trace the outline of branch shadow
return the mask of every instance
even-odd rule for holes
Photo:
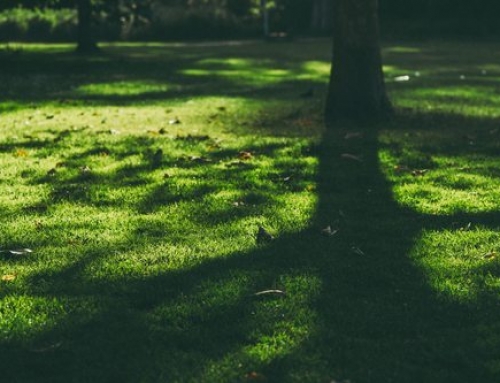
[[[457,223],[476,222],[496,230],[500,225],[500,212],[430,216],[418,213],[397,203],[392,194],[392,187],[380,169],[378,127],[371,126],[351,126],[326,130],[322,142],[313,149],[320,160],[317,177],[319,201],[310,227],[300,232],[283,234],[273,241],[247,252],[234,253],[221,258],[196,260],[187,267],[145,278],[124,275],[120,280],[83,281],[85,269],[117,247],[134,247],[136,239],[149,233],[147,226],[138,227],[130,242],[88,249],[85,257],[56,276],[39,274],[32,277],[32,296],[54,297],[85,302],[103,295],[97,307],[83,307],[60,322],[57,327],[38,334],[28,344],[0,343],[0,356],[13,362],[1,372],[5,378],[18,382],[115,381],[135,382],[178,381],[247,381],[259,376],[271,382],[325,381],[382,382],[467,382],[471,381],[492,382],[499,378],[492,365],[497,357],[490,352],[498,347],[498,342],[486,331],[500,312],[498,297],[485,292],[472,302],[461,302],[436,294],[424,273],[408,255],[423,231],[448,229]],[[305,327],[306,334],[270,360],[256,361],[243,351],[258,342],[259,336],[275,336],[283,322]],[[321,288],[313,288],[307,278],[302,291],[287,291],[287,296],[256,298],[254,292],[274,287],[285,290],[290,279],[313,275]],[[314,315],[307,319],[288,317],[294,305],[309,307]],[[335,221],[338,226],[339,234],[329,237],[320,235],[319,229]],[[492,264],[477,272],[499,275],[499,267]],[[227,301],[213,300],[213,289],[224,292]],[[354,128],[363,138],[349,140],[344,138]],[[362,155],[363,162],[343,157],[344,152]],[[40,281],[50,278],[58,282],[40,287]]]
[[[327,382],[347,380],[354,382],[494,382],[499,380],[498,358],[499,340],[488,331],[497,327],[500,308],[497,296],[484,292],[472,302],[459,302],[436,293],[423,270],[408,256],[424,230],[452,229],[472,221],[495,230],[500,227],[500,211],[472,214],[424,215],[402,206],[394,198],[391,185],[380,168],[378,130],[388,126],[350,126],[328,130],[319,145],[312,149],[319,160],[317,183],[318,203],[309,227],[299,232],[281,234],[273,242],[216,258],[187,260],[185,267],[147,277],[124,273],[122,278],[85,280],[85,270],[122,249],[142,250],[145,241],[160,243],[173,240],[165,235],[165,222],[138,221],[125,242],[85,246],[82,258],[54,275],[41,272],[31,277],[29,295],[40,299],[48,297],[68,302],[68,314],[54,327],[36,333],[24,343],[6,340],[0,343],[0,359],[10,361],[0,371],[5,381],[36,382],[190,382],[244,382],[263,378],[270,382]],[[193,199],[200,201],[214,190],[210,182],[201,182],[187,193],[172,193],[167,178],[164,184],[150,192],[134,210],[145,215],[165,205]],[[438,115],[406,115],[393,125],[412,126],[430,125],[439,128],[453,124],[494,128],[496,123],[490,119],[460,118],[447,114]],[[148,182],[143,176],[152,167],[146,162],[136,166],[125,165],[113,174],[93,175],[89,182],[118,185]],[[48,197],[56,202],[66,199],[67,193],[79,203],[93,203],[88,194],[69,190],[85,180],[79,174],[55,181],[44,175],[33,182],[53,182],[55,191]],[[286,341],[268,359],[249,356],[251,347],[258,345],[260,338],[277,336],[290,322],[299,334]],[[204,216],[193,212],[193,219],[206,224],[260,214],[258,209],[234,213],[228,208]],[[213,183],[244,180],[245,168],[214,169]],[[139,146],[136,142],[125,143],[116,156],[123,160],[148,148],[152,143],[145,139]],[[198,167],[210,165],[167,157],[160,166]],[[266,190],[261,194],[247,195],[249,204],[262,205],[274,190]],[[121,98],[97,96],[92,100],[105,103],[136,102],[135,96]],[[66,159],[75,166],[84,165],[96,152],[91,151]],[[285,290],[286,296],[255,297],[255,292],[273,288]],[[210,158],[215,161],[227,161],[237,155],[237,151],[217,152]],[[476,272],[499,276],[498,265],[491,263]],[[319,230],[334,223],[339,230],[335,236],[323,236]],[[270,145],[249,149],[273,155],[277,148]],[[464,145],[451,145],[445,150],[458,154],[464,153]],[[353,130],[362,133],[362,139],[346,140],[345,135]],[[46,143],[27,139],[23,147],[41,147]],[[287,291],[291,281],[302,279],[301,289]],[[146,97],[146,101],[168,97],[160,92]],[[4,144],[1,150],[14,150],[18,145]],[[347,153],[362,157],[362,161],[343,156]],[[82,64],[73,70],[91,71]],[[170,262],[167,248],[162,262]],[[159,71],[162,65],[142,69]],[[216,291],[225,300],[213,300]],[[178,70],[190,62],[179,61]],[[6,298],[10,291],[2,290],[0,296]],[[184,96],[199,94],[191,89]],[[292,317],[297,311],[307,317]],[[27,95],[23,102],[35,101]],[[273,169],[280,175],[285,169]],[[57,91],[49,97],[57,99]]]

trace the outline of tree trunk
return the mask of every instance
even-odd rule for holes
[[[311,31],[323,33],[326,32],[331,31],[333,23],[333,13],[332,9],[333,5],[333,0],[314,0],[312,8],[311,27]]]
[[[325,114],[327,125],[339,119],[364,120],[366,121],[383,119],[390,115],[392,108],[385,89],[379,41],[378,18],[378,0],[335,0],[334,9],[334,34],[332,67]]]
[[[91,0],[77,0],[78,25],[77,36],[77,51],[81,53],[90,53],[98,51],[97,45],[94,39],[93,39],[91,27],[92,21],[92,7]]]

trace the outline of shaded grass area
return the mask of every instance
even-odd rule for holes
[[[102,56],[84,58],[71,55],[70,47],[25,45],[0,53],[0,78],[5,87],[0,99],[0,205],[1,209],[0,270],[0,351],[2,376],[11,381],[241,382],[254,381],[283,382],[496,382],[500,373],[498,328],[500,308],[498,153],[500,146],[495,88],[500,72],[492,45],[438,44],[386,47],[384,51],[389,91],[400,113],[392,122],[378,126],[343,125],[325,133],[321,116],[328,71],[329,43],[323,40],[281,44],[109,45]],[[258,243],[255,236],[260,225],[276,236],[272,242]],[[34,253],[11,254],[5,250],[31,248]]]

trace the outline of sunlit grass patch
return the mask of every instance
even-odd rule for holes
[[[116,81],[118,82],[113,82],[98,84],[92,84],[81,87],[78,88],[78,92],[87,95],[137,95],[158,92],[165,92],[169,89],[168,85],[164,85],[156,83],[138,82],[132,82]]]
[[[476,301],[481,301],[485,299],[496,299],[500,291],[500,280],[497,273],[500,268],[498,253],[500,246],[500,237],[498,231],[489,229],[471,222],[471,226],[457,227],[453,230],[437,231],[428,231],[423,234],[414,249],[412,255],[418,265],[422,267],[429,277],[429,283],[444,300],[455,300],[468,304],[474,305]]]

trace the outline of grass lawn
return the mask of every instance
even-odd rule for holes
[[[0,47],[0,381],[11,382],[217,382],[353,382],[499,382],[500,376],[500,51],[497,44],[457,43],[387,44],[383,50],[388,90],[398,113],[392,121],[376,126],[339,125],[334,131],[324,131],[322,113],[329,71],[330,41],[319,40],[288,43],[180,44],[103,44],[103,55],[81,57],[73,54],[71,45],[12,45]],[[272,241],[257,235],[260,226],[275,236]]]

